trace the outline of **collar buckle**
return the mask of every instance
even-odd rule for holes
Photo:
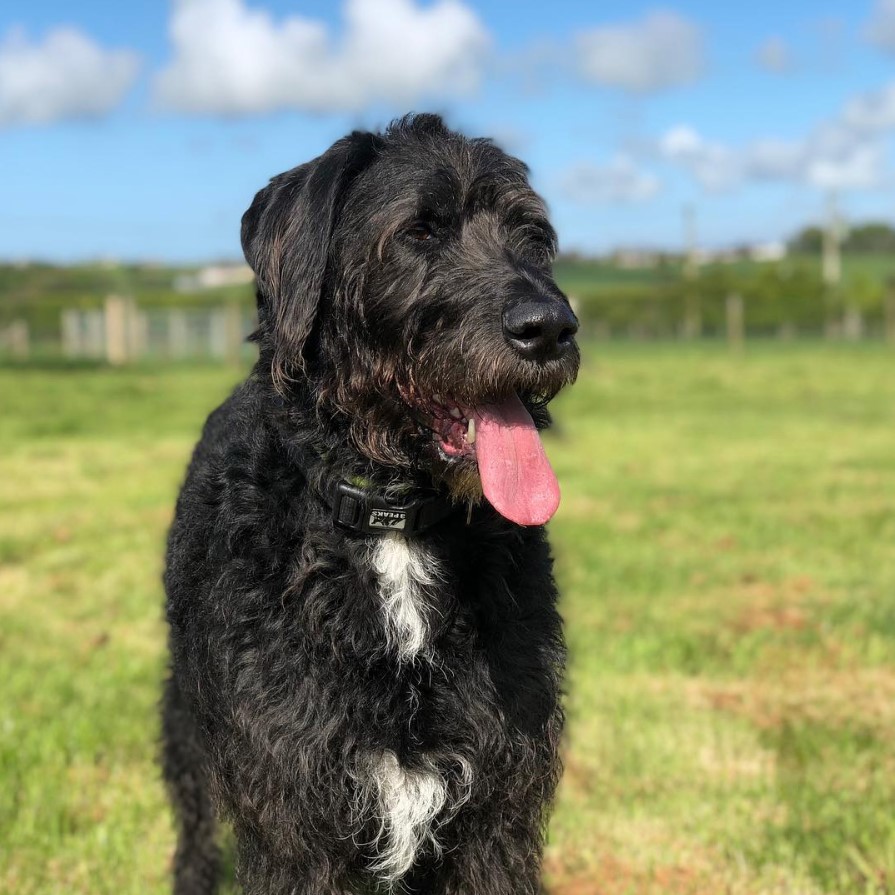
[[[333,522],[338,526],[367,534],[384,534],[390,532],[398,532],[404,535],[410,535],[429,527],[421,518],[421,508],[439,497],[434,495],[422,497],[405,502],[391,501],[382,496],[340,480],[335,485],[332,492]]]

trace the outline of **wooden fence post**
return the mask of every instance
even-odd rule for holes
[[[895,277],[889,281],[885,301],[885,328],[886,340],[891,347],[895,347]]]
[[[105,353],[107,361],[113,365],[122,365],[128,360],[128,310],[126,298],[115,295],[110,295],[106,298],[105,307]]]
[[[700,338],[702,333],[702,316],[700,299],[695,282],[690,280],[685,298],[684,318],[682,330],[685,339],[692,340]]]
[[[168,312],[168,341],[169,355],[175,358],[185,358],[188,353],[188,326],[185,311],[173,309]]]
[[[222,306],[210,310],[208,331],[209,339],[209,356],[218,359],[224,359],[227,355],[227,332],[226,309]]]
[[[128,300],[128,312],[127,333],[130,360],[136,360],[144,357],[147,351],[148,337],[148,320],[145,312],[139,310],[132,298]]]
[[[835,318],[828,318],[825,323],[824,332],[825,338],[830,341],[838,341],[842,336],[842,325],[841,321]]]
[[[240,359],[242,343],[242,311],[240,305],[234,301],[216,308],[211,311],[209,330],[210,348],[210,353],[212,357],[223,359],[230,363],[237,364]]]
[[[30,354],[30,336],[29,327],[27,321],[19,319],[11,322],[7,328],[5,336],[5,340],[12,356],[18,359],[27,359]]]
[[[83,346],[81,322],[81,313],[76,309],[65,309],[61,315],[61,331],[63,356],[71,359],[83,357]]]
[[[98,359],[104,356],[105,348],[104,320],[105,316],[103,310],[90,310],[82,312],[82,317],[84,329],[83,334],[84,338],[85,356]]]
[[[237,302],[230,302],[226,307],[226,357],[228,362],[232,364],[238,364],[241,359],[243,341],[242,312],[242,306]]]
[[[738,294],[729,294],[726,299],[726,324],[729,347],[736,353],[742,353],[744,339],[744,305],[742,296]]]
[[[785,321],[778,326],[777,336],[780,341],[787,342],[791,342],[795,339],[796,331],[794,324],[790,321]]]
[[[846,307],[843,317],[842,328],[843,336],[847,342],[858,342],[863,338],[864,332],[864,320],[860,309],[852,305]]]

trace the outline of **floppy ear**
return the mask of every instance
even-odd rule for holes
[[[326,282],[331,239],[348,185],[375,157],[378,140],[375,134],[356,132],[337,142],[322,155],[312,161],[274,177],[267,187],[258,192],[242,219],[241,237],[244,254],[257,279],[261,331],[273,342],[272,375],[277,388],[281,391],[293,368],[305,371],[305,347],[313,328]]]

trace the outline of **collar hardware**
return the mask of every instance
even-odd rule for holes
[[[452,512],[454,507],[445,496],[436,492],[415,491],[416,497],[389,499],[382,495],[344,481],[336,481],[330,490],[333,522],[340,527],[365,534],[378,535],[394,532],[409,536],[426,530],[439,522]]]

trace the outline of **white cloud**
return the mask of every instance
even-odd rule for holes
[[[174,56],[169,65],[154,78],[155,101],[162,107],[188,112],[235,115],[294,109],[318,112],[356,110],[378,100],[403,106],[421,97],[469,94],[478,84],[490,41],[485,28],[473,12],[459,0],[440,0],[420,8],[414,0],[347,0],[344,7],[344,27],[341,39],[335,40],[323,22],[292,15],[276,22],[267,11],[246,6],[243,0],[176,0],[169,27]]]
[[[682,125],[671,129],[660,139],[660,147],[663,153],[673,158],[681,158],[690,156],[701,151],[704,145],[703,139],[692,127]]]
[[[534,135],[531,131],[511,123],[497,123],[491,125],[489,129],[489,136],[500,148],[509,153],[518,155],[527,150],[534,140]]]
[[[888,181],[885,146],[877,139],[863,137],[837,124],[828,124],[812,132],[807,138],[796,141],[759,141],[748,146],[744,152],[744,171],[747,178],[757,180],[800,182],[823,190],[848,190],[881,188]]]
[[[797,180],[804,173],[803,168],[805,152],[805,146],[802,141],[792,141],[776,138],[762,138],[749,145],[745,152],[743,173],[755,180]]]
[[[722,191],[736,185],[742,179],[741,161],[732,150],[720,143],[707,141],[693,129],[687,126],[678,126],[667,132],[659,139],[659,151],[662,156],[688,170],[702,186],[711,191]]]
[[[779,36],[771,36],[758,47],[756,57],[760,67],[773,74],[784,74],[792,70],[794,63],[789,45]]]
[[[635,22],[599,27],[579,34],[577,42],[579,72],[587,80],[605,86],[614,87],[634,93],[648,93],[690,83],[700,78],[705,66],[703,35],[698,26],[673,12],[656,11]]]
[[[798,140],[760,139],[738,149],[706,140],[690,127],[679,126],[666,133],[659,141],[659,152],[666,159],[683,167],[706,189],[714,191],[735,188],[746,182],[791,182],[829,190],[874,189],[885,185],[888,180],[885,147],[877,137],[864,135],[846,127],[840,122],[830,122],[817,128],[804,138]]]
[[[895,83],[891,83],[882,88],[859,95],[851,99],[846,105],[843,111],[842,119],[845,124],[854,130],[865,133],[879,133],[889,130],[895,129]]]
[[[871,17],[865,28],[865,35],[867,40],[886,51],[895,52],[895,0],[876,0]]]
[[[805,181],[816,187],[836,190],[873,189],[885,186],[888,181],[886,148],[878,137],[858,133],[837,122],[823,126],[810,135],[806,143],[803,161]]]
[[[569,197],[577,201],[600,203],[632,203],[645,201],[656,195],[661,189],[661,183],[656,176],[639,168],[632,158],[625,154],[618,154],[605,164],[583,163],[572,168],[566,175],[563,181],[563,189]]]
[[[60,27],[48,33],[42,43],[30,42],[22,29],[11,29],[0,42],[0,125],[42,124],[60,120],[102,117],[118,105],[135,80],[139,67],[139,60],[135,53],[124,50],[106,50],[75,28]]]

